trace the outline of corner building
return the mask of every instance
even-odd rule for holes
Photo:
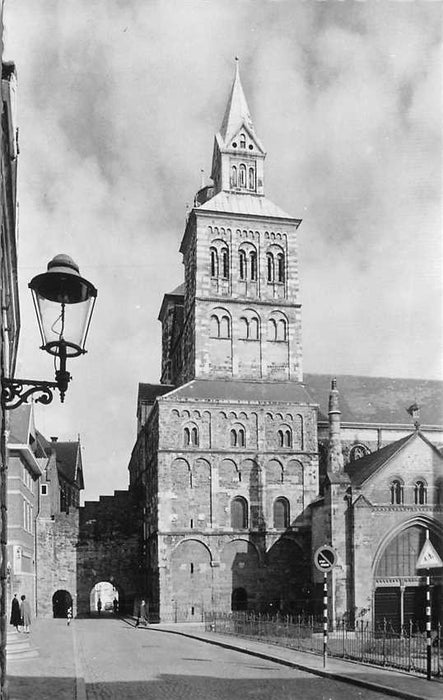
[[[347,382],[346,421],[341,422],[337,387],[332,387],[329,410],[320,405],[329,391],[330,379],[312,377],[314,393],[302,371],[301,308],[298,271],[297,230],[301,223],[264,197],[264,148],[255,132],[237,68],[221,129],[215,136],[211,177],[214,184],[200,189],[188,217],[180,249],[184,265],[184,285],[165,295],[158,317],[162,324],[161,385],[140,384],[138,402],[138,438],[129,464],[130,488],[144,516],[140,550],[146,578],[140,595],[147,596],[152,611],[162,619],[198,617],[202,610],[249,609],[286,612],[312,612],[321,598],[321,576],[314,573],[311,556],[316,547],[327,542],[337,547],[339,558],[331,607],[337,618],[359,607],[372,616],[373,583],[362,548],[360,555],[366,585],[354,586],[359,575],[351,513],[353,506],[352,486],[355,482],[360,507],[371,508],[370,501],[361,500],[365,481],[377,471],[366,466],[364,479],[358,476],[357,460],[412,432],[399,413],[402,399],[388,382],[380,379],[370,403],[361,400],[362,381]],[[376,401],[391,408],[388,424],[363,414],[366,406],[376,413]],[[425,528],[438,510],[437,504],[414,520],[415,526]],[[407,514],[391,517],[393,537],[398,535],[399,522],[408,527]],[[431,416],[432,437],[441,439],[441,420]],[[441,473],[441,455],[434,447],[434,473]],[[420,396],[420,386],[403,389],[407,396]],[[441,541],[441,526],[435,518],[433,538]],[[425,385],[428,399],[434,398],[438,387]]]

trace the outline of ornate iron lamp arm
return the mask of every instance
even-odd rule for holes
[[[26,402],[31,395],[39,393],[40,395],[34,401],[47,405],[53,401],[53,390],[58,388],[57,382],[26,380],[11,378],[2,378],[2,402],[4,409],[9,410],[16,408]]]

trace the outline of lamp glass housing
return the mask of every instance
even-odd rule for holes
[[[66,255],[57,255],[48,265],[48,271],[33,278],[29,284],[32,294],[42,340],[42,348],[53,355],[58,356],[64,353],[66,357],[74,357],[86,352],[85,345],[97,294],[95,287],[87,280],[80,276],[79,269],[72,259]]]

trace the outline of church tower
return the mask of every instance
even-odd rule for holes
[[[220,130],[215,136],[212,167],[213,185],[202,188],[196,195],[194,206],[189,215],[181,246],[185,271],[183,322],[181,347],[176,346],[175,357],[163,358],[163,364],[174,367],[167,381],[179,385],[194,379],[217,379],[271,382],[302,382],[301,307],[298,276],[297,229],[301,221],[292,217],[266,198],[264,192],[264,172],[265,150],[255,131],[241,82],[237,63],[234,79]]]

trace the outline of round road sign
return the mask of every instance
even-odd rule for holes
[[[326,572],[330,571],[336,565],[337,559],[337,553],[331,546],[327,545],[323,545],[317,549],[314,555],[314,564],[319,571]]]

